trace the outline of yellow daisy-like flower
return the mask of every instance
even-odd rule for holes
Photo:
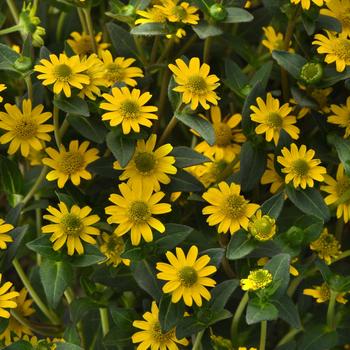
[[[77,32],[72,32],[71,35],[72,39],[68,39],[67,42],[72,49],[75,54],[83,56],[92,54],[94,51],[91,38],[88,34],[84,33],[84,32],[81,34]],[[102,38],[102,32],[99,32],[99,33],[95,35],[95,40],[99,54],[104,50],[106,50],[110,45],[111,44],[101,42]]]
[[[181,247],[176,247],[176,255],[169,251],[165,254],[170,264],[159,262],[156,266],[157,270],[162,271],[157,274],[157,278],[163,280],[168,281],[163,287],[162,289],[164,293],[171,293],[172,301],[173,303],[177,303],[182,297],[186,306],[192,306],[193,302],[198,306],[202,306],[202,297],[206,300],[210,300],[211,296],[206,287],[213,287],[216,285],[216,281],[208,277],[217,271],[216,267],[208,264],[210,262],[210,258],[208,255],[204,255],[198,258],[198,248],[193,245],[189,250],[186,257]]]
[[[123,239],[113,234],[102,233],[102,243],[100,246],[100,250],[106,257],[106,261],[107,265],[112,264],[115,268],[121,263],[127,266],[131,265],[130,264],[130,260],[122,258],[121,255],[124,252],[125,246]]]
[[[312,297],[315,298],[317,303],[322,303],[327,302],[330,298],[330,290],[329,286],[325,283],[324,283],[320,286],[314,286],[314,289],[304,289],[303,292],[304,295],[307,295]],[[339,293],[336,299],[337,302],[343,304],[347,303],[347,299],[344,298],[344,297],[346,293]]]
[[[228,184],[225,182],[220,182],[217,188],[211,188],[201,196],[211,205],[204,207],[202,213],[208,216],[207,221],[210,226],[214,226],[218,224],[218,233],[227,233],[229,230],[232,235],[242,227],[246,230],[248,230],[249,218],[253,216],[256,211],[259,207],[259,205],[250,203],[240,193],[240,185],[234,183]]]
[[[104,65],[104,78],[108,81],[108,86],[112,86],[116,83],[124,83],[133,87],[137,85],[135,78],[144,76],[141,69],[137,67],[130,67],[135,61],[135,59],[131,58],[118,57],[114,59],[110,51],[106,50],[101,53],[101,57]]]
[[[195,110],[200,103],[204,109],[209,109],[210,106],[207,101],[217,106],[219,98],[214,91],[220,84],[218,83],[219,79],[216,75],[213,74],[209,75],[210,67],[209,65],[205,63],[201,65],[198,56],[190,59],[188,66],[182,59],[176,59],[176,65],[172,64],[167,65],[174,74],[174,79],[178,85],[172,90],[182,93],[182,99],[183,103],[187,104],[191,103],[191,109]]]
[[[44,146],[43,141],[50,141],[51,137],[48,133],[54,131],[54,126],[49,124],[44,124],[44,122],[51,118],[52,114],[49,112],[43,112],[44,106],[41,104],[32,109],[32,101],[24,99],[22,102],[22,111],[16,105],[6,104],[4,105],[6,112],[0,112],[0,128],[6,131],[0,138],[0,143],[3,144],[10,143],[8,150],[8,154],[14,154],[19,149],[24,157],[28,156],[30,151],[33,150],[40,151]]]
[[[6,85],[4,84],[0,84],[0,92],[1,92],[7,89]],[[0,98],[0,104],[3,100],[3,98],[1,95]]]
[[[4,250],[5,249],[7,248],[7,243],[13,242],[13,238],[9,235],[7,233],[13,229],[15,227],[13,225],[6,223],[5,222],[3,219],[0,219],[0,249]]]
[[[267,167],[261,178],[261,184],[265,185],[266,184],[271,184],[270,188],[270,192],[273,194],[277,192],[284,185],[284,181],[283,179],[276,170],[275,167],[275,155],[273,154],[268,154],[267,165]]]
[[[324,0],[290,0],[292,4],[297,4],[301,3],[302,8],[308,10],[310,8],[311,4],[312,3],[316,4],[319,7],[323,6],[324,2]]]
[[[326,228],[325,228],[319,238],[311,243],[310,245],[310,249],[314,250],[322,260],[324,260],[328,265],[332,263],[332,260],[338,257],[341,253],[341,246],[339,242],[334,235],[328,233],[328,229]]]
[[[160,190],[160,184],[170,184],[170,178],[167,174],[176,174],[177,170],[173,165],[175,162],[175,157],[169,155],[173,148],[170,144],[163,145],[156,149],[155,147],[158,135],[152,134],[147,141],[143,140],[138,140],[134,154],[128,165],[124,168],[124,172],[120,175],[119,179],[123,181],[128,180],[128,184],[132,186],[135,182],[140,182],[144,188],[146,186],[151,186],[155,192]],[[122,169],[117,160],[113,166],[117,171]]]
[[[137,10],[136,13],[142,18],[138,18],[135,22],[136,25],[146,23],[165,23],[167,18],[167,16],[161,9],[154,7],[151,8],[145,11],[141,10]]]
[[[50,147],[46,149],[46,152],[51,158],[44,158],[42,162],[53,169],[47,174],[46,179],[50,181],[58,180],[58,187],[63,188],[66,182],[70,179],[72,183],[76,186],[80,185],[81,178],[88,180],[92,178],[92,174],[85,169],[91,163],[98,159],[98,150],[95,148],[88,149],[90,142],[84,141],[80,146],[78,141],[76,140],[70,142],[68,151],[62,144],[59,151],[58,151]]]
[[[81,240],[90,244],[96,244],[96,240],[91,236],[96,235],[100,235],[100,230],[91,226],[100,221],[99,215],[89,215],[93,209],[87,206],[80,208],[76,205],[73,205],[69,210],[64,202],[60,202],[57,209],[51,206],[46,209],[50,213],[43,216],[43,218],[53,223],[42,227],[42,232],[52,234],[49,241],[53,242],[53,248],[55,251],[60,250],[66,243],[68,255],[73,255],[75,251],[80,255],[84,253],[84,249]]]
[[[320,34],[315,34],[315,40],[311,43],[319,46],[317,49],[318,53],[322,54],[326,54],[325,61],[328,64],[336,63],[336,70],[339,72],[343,72],[346,67],[350,65],[350,40],[345,33],[334,34],[333,32],[326,31],[327,36]]]
[[[100,103],[100,108],[109,111],[109,112],[102,114],[102,120],[109,120],[110,126],[116,126],[121,124],[124,134],[129,134],[132,129],[135,132],[140,132],[140,125],[151,127],[152,125],[151,119],[158,119],[157,115],[153,113],[159,109],[155,106],[144,105],[151,99],[152,95],[148,92],[141,94],[140,89],[132,89],[131,91],[126,87],[116,88],[112,88],[112,95],[106,93],[102,95],[107,102]]]
[[[284,50],[284,38],[282,33],[278,32],[276,32],[274,28],[271,26],[267,26],[269,27],[262,27],[265,37],[266,38],[262,40],[262,45],[269,49],[269,50],[271,54],[273,50]],[[293,48],[289,48],[288,51],[290,52],[294,52]],[[293,45],[290,41],[289,46]]]
[[[326,8],[321,9],[320,14],[336,18],[341,24],[342,26],[342,33],[346,34],[346,35],[350,36],[350,1],[348,0],[329,0],[325,2],[325,4]]]
[[[8,292],[11,288],[13,284],[14,283],[8,282],[3,283],[5,284],[0,285],[0,318],[10,318],[10,313],[7,309],[15,309],[17,306],[17,302],[15,301],[19,294],[18,292],[12,291]],[[0,272],[0,284],[2,279],[2,274]]]
[[[262,214],[261,210],[258,210],[255,215],[251,220],[248,227],[249,233],[256,239],[260,241],[265,241],[270,240],[275,236],[276,232],[276,220],[273,218],[267,215],[262,215]]]
[[[120,184],[119,188],[121,195],[117,194],[111,194],[109,200],[114,204],[105,208],[105,213],[111,216],[106,220],[110,224],[119,224],[115,231],[116,236],[121,236],[131,231],[131,241],[132,245],[139,245],[142,237],[146,242],[150,242],[154,239],[151,227],[161,233],[165,232],[165,226],[157,219],[152,216],[170,212],[171,208],[170,204],[158,202],[166,195],[162,192],[157,192],[152,194],[153,190],[152,186],[146,186],[142,187],[141,183],[135,182],[133,186],[130,186],[125,183]]]
[[[257,348],[253,347],[249,347],[249,349],[246,347],[239,347],[238,350],[257,350]]]
[[[296,124],[296,117],[290,114],[292,110],[288,102],[280,106],[279,100],[272,97],[272,93],[267,93],[266,103],[259,96],[256,100],[258,106],[250,106],[250,108],[253,112],[250,119],[260,124],[255,129],[256,134],[266,134],[266,141],[270,142],[273,138],[276,147],[278,143],[281,131],[283,130],[290,135],[292,139],[298,139],[300,131],[294,124]]]
[[[324,177],[324,181],[326,185],[321,186],[321,190],[327,192],[329,195],[325,199],[325,203],[328,205],[336,205],[337,207],[336,215],[338,219],[342,217],[345,223],[349,222],[350,214],[350,195],[349,197],[350,189],[350,178],[345,174],[343,165],[339,164],[336,175],[336,179],[334,179],[330,176],[326,174]]]
[[[136,350],[146,350],[151,348],[153,350],[179,350],[177,344],[182,344],[180,345],[186,346],[189,344],[188,340],[184,338],[180,340],[176,338],[176,329],[174,328],[167,332],[163,332],[160,325],[159,318],[159,310],[157,306],[155,301],[152,301],[151,312],[146,312],[143,316],[144,321],[142,320],[136,320],[133,322],[133,326],[142,330],[133,334],[131,338],[133,343],[141,343],[137,346]]]
[[[266,288],[268,286],[272,283],[273,277],[269,270],[265,269],[260,269],[252,271],[251,271],[246,279],[241,279],[240,282],[242,290],[247,291],[255,291]]]
[[[196,7],[192,6],[187,2],[183,2],[177,5],[177,1],[169,0],[164,0],[162,5],[155,5],[154,7],[164,13],[168,21],[173,22],[178,22],[195,25],[198,24],[199,19],[199,15],[195,13],[199,10]]]
[[[329,123],[338,125],[340,127],[345,128],[345,131],[344,138],[346,138],[350,136],[350,97],[348,97],[346,103],[346,105],[338,105],[332,104],[330,107],[331,112],[334,113],[329,116],[328,116],[327,120]]]
[[[239,153],[241,148],[240,144],[246,141],[246,137],[242,134],[241,129],[236,128],[242,119],[241,114],[235,114],[226,119],[222,120],[221,109],[217,106],[212,106],[210,110],[210,117],[213,124],[215,135],[215,143],[212,147],[205,141],[200,142],[195,148],[195,150],[209,157],[217,156],[220,159],[224,159],[228,162],[232,162]]]
[[[301,186],[304,190],[307,186],[312,187],[314,186],[314,180],[322,182],[324,181],[324,176],[326,173],[326,168],[318,165],[322,162],[318,159],[313,159],[315,155],[315,151],[311,149],[307,150],[306,146],[302,145],[299,150],[295,143],[291,144],[289,151],[285,146],[281,151],[283,156],[278,156],[277,161],[284,166],[281,171],[286,174],[285,181],[287,184],[292,181],[295,188]]]
[[[9,319],[9,323],[4,332],[0,334],[0,341],[3,340],[5,345],[11,345],[14,335],[21,338],[25,335],[32,335],[33,333],[29,327],[19,322],[15,317],[11,316]],[[24,318],[28,317],[35,313],[35,309],[32,307],[33,301],[32,299],[27,299],[28,291],[23,287],[20,292],[18,297],[16,297],[14,301],[17,303],[17,307],[15,309],[16,313],[17,313]]]
[[[80,90],[83,88],[83,84],[87,85],[90,81],[88,75],[84,74],[87,68],[86,64],[81,62],[79,56],[77,55],[68,58],[65,54],[61,53],[58,58],[55,54],[50,54],[50,60],[45,59],[41,59],[39,65],[35,65],[34,71],[42,73],[37,76],[38,79],[43,80],[42,84],[46,86],[54,84],[53,91],[56,94],[60,94],[62,90],[67,97],[71,97],[71,87],[74,87]]]

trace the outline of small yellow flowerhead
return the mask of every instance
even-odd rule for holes
[[[245,279],[241,279],[240,283],[241,285],[242,290],[247,291],[255,291],[266,288],[266,287],[270,285],[273,279],[273,277],[269,270],[265,269],[259,269],[257,270],[251,271],[247,278]]]
[[[100,250],[106,257],[105,261],[107,265],[113,264],[113,267],[117,267],[121,262],[127,266],[131,265],[129,259],[123,259],[120,255],[124,252],[125,246],[123,239],[114,234],[102,233],[102,238],[103,242],[100,246]]]
[[[248,229],[251,235],[256,239],[260,241],[266,241],[272,239],[276,233],[276,228],[275,219],[267,215],[262,215],[261,209],[257,211],[257,212],[250,222],[249,225]]]
[[[0,84],[0,92],[1,92],[7,89],[6,85],[4,84]],[[1,95],[0,98],[0,104],[3,100],[3,98]]]
[[[304,289],[302,294],[307,295],[312,297],[317,300],[315,301],[318,303],[323,303],[329,300],[330,298],[330,294],[331,294],[329,286],[325,283],[321,284],[323,285],[318,286],[314,286],[314,289]],[[343,304],[347,303],[347,299],[344,298],[344,297],[346,293],[339,293],[336,298],[336,301]]]

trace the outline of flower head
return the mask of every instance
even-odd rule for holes
[[[85,169],[91,163],[98,159],[98,150],[95,148],[88,149],[89,145],[89,141],[84,141],[80,146],[78,141],[76,140],[70,142],[68,151],[62,144],[59,151],[58,151],[50,147],[46,149],[46,153],[51,157],[42,159],[43,164],[47,165],[53,169],[47,174],[46,179],[50,181],[58,180],[58,187],[63,188],[66,182],[70,179],[72,183],[76,186],[80,185],[81,178],[88,180],[92,178],[92,174]]]
[[[326,173],[326,168],[318,165],[322,162],[318,159],[314,159],[315,151],[311,149],[307,150],[306,146],[302,145],[299,150],[295,143],[291,144],[289,151],[285,146],[281,151],[283,156],[278,156],[277,161],[284,166],[281,171],[286,174],[285,181],[287,184],[292,181],[295,188],[301,186],[304,190],[307,186],[312,187],[314,186],[314,180],[322,182],[324,181],[324,176]]]
[[[200,103],[204,109],[209,109],[210,107],[207,101],[217,106],[219,98],[214,91],[220,84],[218,83],[219,79],[216,75],[209,75],[210,67],[205,63],[201,65],[199,58],[195,57],[190,60],[188,65],[181,59],[176,59],[176,65],[170,64],[168,65],[170,70],[174,73],[174,79],[178,85],[172,90],[182,93],[182,99],[183,103],[187,104],[191,103],[191,109],[195,110]]]
[[[81,240],[90,244],[96,244],[96,240],[92,236],[101,234],[100,233],[99,229],[91,226],[95,224],[101,219],[96,215],[89,215],[93,209],[87,206],[80,208],[76,205],[73,205],[69,210],[65,203],[61,202],[58,205],[58,209],[51,206],[46,210],[50,213],[43,216],[45,217],[43,218],[53,223],[42,227],[42,233],[51,233],[50,241],[54,243],[52,248],[56,251],[61,249],[66,243],[68,255],[73,255],[75,251],[79,254],[84,254],[84,249]]]
[[[0,92],[1,92],[7,89],[6,85],[4,84],[0,84]],[[0,98],[0,104],[3,100],[3,98],[1,95]]]
[[[347,34],[345,35],[350,36],[350,4],[349,0],[329,0],[324,2],[326,7],[321,9],[320,14],[336,18],[341,24],[342,29],[342,33]]]
[[[3,219],[0,219],[0,249],[2,250],[7,248],[7,243],[13,242],[13,239],[10,235],[6,234],[14,228],[13,225],[6,223],[5,222]]]
[[[275,167],[275,155],[273,154],[268,154],[267,165],[267,167],[261,178],[261,184],[265,185],[266,184],[271,184],[270,188],[270,192],[273,194],[277,192],[284,184],[284,180],[276,170]]]
[[[169,0],[164,0],[162,5],[155,5],[154,7],[161,11],[166,17],[169,22],[180,22],[186,24],[190,24],[194,25],[198,24],[199,19],[199,15],[195,12],[199,11],[196,7],[192,6],[187,2],[182,2],[178,4],[177,1]]]
[[[210,226],[213,226],[219,224],[218,229],[218,233],[227,233],[229,230],[232,235],[242,227],[246,230],[248,229],[249,219],[256,211],[259,207],[259,205],[250,203],[240,193],[240,185],[232,183],[230,185],[225,182],[220,182],[217,188],[211,188],[202,195],[204,199],[211,204],[203,209],[203,214],[208,215],[207,221]]]
[[[0,318],[10,318],[10,313],[7,309],[15,309],[17,306],[16,298],[19,296],[19,293],[14,291],[9,291],[11,288],[13,284],[10,282],[6,282],[1,285],[0,286]],[[0,283],[2,279],[2,274],[0,272]]]
[[[346,103],[346,105],[338,105],[332,104],[330,107],[331,112],[334,113],[329,116],[328,116],[327,120],[329,123],[338,125],[340,127],[345,128],[345,131],[344,138],[348,138],[350,135],[350,97],[348,97]]]
[[[133,343],[141,343],[137,346],[136,350],[146,350],[151,348],[153,350],[179,350],[177,344],[180,344],[184,346],[188,346],[188,340],[184,338],[180,340],[176,338],[175,329],[174,328],[167,332],[162,331],[159,320],[159,310],[157,306],[155,301],[152,302],[151,312],[146,312],[143,316],[144,320],[137,320],[133,322],[133,326],[142,330],[133,334],[131,338]]]
[[[210,300],[211,296],[206,287],[215,287],[216,281],[208,277],[210,275],[216,272],[216,267],[208,264],[210,262],[210,258],[208,255],[204,255],[198,258],[198,249],[196,246],[192,246],[188,252],[187,256],[185,256],[184,251],[179,247],[176,248],[176,255],[169,251],[165,254],[170,264],[159,262],[156,266],[157,270],[162,271],[157,274],[158,279],[169,281],[163,286],[163,293],[171,293],[173,303],[177,303],[182,298],[187,306],[192,306],[193,300],[197,306],[202,306],[202,297],[207,300]]]
[[[258,210],[255,215],[251,220],[248,227],[249,233],[256,239],[260,241],[266,241],[272,239],[276,233],[276,228],[275,219],[267,215],[262,215],[262,214],[261,210]]]
[[[269,50],[271,54],[273,50],[284,50],[285,47],[283,34],[279,32],[276,32],[274,28],[271,26],[267,26],[269,27],[262,27],[265,37],[266,38],[262,40],[262,45],[269,49]],[[293,48],[289,48],[288,51],[290,52],[294,52]],[[289,45],[290,47],[292,43],[290,41]]]
[[[67,42],[72,49],[75,54],[83,56],[92,54],[94,51],[91,38],[88,34],[84,33],[84,32],[81,34],[75,31],[71,33],[71,35],[72,39],[68,39]],[[99,54],[101,54],[102,51],[107,49],[110,45],[111,44],[101,42],[102,38],[102,34],[100,31],[99,33],[95,35],[95,40]]]
[[[304,295],[313,296],[311,297],[315,298],[317,303],[322,303],[327,302],[330,298],[330,290],[329,286],[325,283],[324,283],[320,286],[314,286],[314,289],[304,289],[303,292]],[[347,303],[347,301],[344,297],[346,293],[339,293],[336,298],[336,302],[343,304]]]
[[[153,7],[144,11],[142,10],[137,10],[137,14],[142,18],[138,18],[135,22],[136,25],[140,24],[149,23],[162,23],[166,22],[167,17],[165,13],[160,9],[153,6]]]
[[[301,3],[302,8],[306,10],[308,10],[310,7],[312,2],[313,3],[315,4],[319,7],[323,6],[324,0],[290,0],[292,4],[297,4]]]
[[[44,106],[40,104],[33,109],[31,100],[24,99],[22,103],[22,110],[15,105],[5,104],[5,108],[6,112],[0,112],[0,128],[6,131],[0,138],[0,143],[3,144],[10,143],[8,150],[8,154],[14,154],[19,149],[24,157],[28,156],[30,151],[33,150],[39,151],[44,147],[42,141],[50,141],[51,137],[47,134],[55,129],[52,125],[43,123],[52,117],[50,112],[43,112]]]
[[[151,119],[158,119],[157,115],[153,113],[157,111],[158,107],[145,105],[153,96],[148,92],[141,94],[141,91],[137,89],[132,89],[131,91],[126,87],[116,88],[112,88],[112,95],[106,93],[102,95],[107,102],[100,103],[100,108],[109,111],[109,112],[102,114],[102,120],[108,120],[111,126],[116,126],[121,124],[124,134],[129,134],[132,129],[135,132],[140,132],[140,124],[150,128],[152,125]]]
[[[268,286],[272,283],[273,278],[271,273],[266,269],[260,269],[252,271],[251,271],[246,279],[241,279],[240,282],[242,290],[247,291],[255,291],[266,288]]]
[[[114,234],[102,233],[102,243],[100,246],[100,250],[106,257],[106,261],[107,265],[112,264],[115,268],[122,262],[124,265],[129,266],[131,260],[122,258],[121,255],[124,251],[125,245],[123,239]]]

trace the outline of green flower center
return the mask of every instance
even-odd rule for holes
[[[109,239],[107,243],[107,251],[110,253],[120,254],[124,252],[124,248],[125,246],[123,240],[119,237],[113,234],[109,237]]]
[[[124,68],[123,68],[118,65],[114,63],[111,63],[107,65],[106,70],[106,79],[107,79],[111,82],[115,83],[118,82],[122,82],[125,78],[125,72]]]
[[[69,213],[64,216],[61,221],[61,224],[64,231],[66,235],[80,236],[84,227],[84,226],[80,218],[74,214]]]
[[[283,125],[283,119],[279,113],[273,112],[271,113],[269,113],[267,117],[267,123],[270,127],[275,128],[281,128]]]
[[[198,276],[197,272],[194,268],[189,266],[184,266],[179,272],[179,279],[181,280],[181,284],[186,287],[190,287],[194,285],[197,281],[198,280]]]
[[[90,36],[85,36],[85,35],[78,41],[76,41],[74,47],[77,54],[92,54],[93,52],[92,42],[91,41]]]
[[[232,131],[230,127],[226,124],[225,123],[221,123],[217,125],[214,125],[214,129],[215,133],[216,141],[217,146],[221,147],[225,147],[231,144],[232,136]]]
[[[183,20],[187,17],[187,13],[185,9],[181,6],[175,6],[172,11],[172,14],[177,17],[178,22],[179,21]]]
[[[132,221],[136,223],[138,223],[147,222],[148,220],[151,216],[151,212],[149,208],[148,204],[143,201],[133,201],[129,209],[129,216]]]
[[[155,156],[151,153],[145,152],[140,152],[135,156],[134,160],[136,167],[138,171],[144,174],[146,174],[153,170],[154,170],[156,164],[156,160]]]
[[[292,165],[294,172],[299,176],[306,176],[308,173],[310,168],[309,165],[306,160],[302,159],[298,159],[293,162]]]
[[[152,329],[152,337],[154,340],[162,345],[163,345],[169,342],[175,335],[175,329],[173,329],[167,332],[162,332],[162,330],[159,322],[155,322]]]
[[[348,63],[350,62],[350,41],[347,39],[341,38],[337,38],[334,42],[333,50],[334,50],[335,55],[342,59]]]
[[[82,170],[83,169],[85,164],[84,157],[81,153],[78,152],[68,151],[63,156],[59,164],[59,169],[65,174],[70,175]]]
[[[120,104],[120,108],[119,108],[121,113],[124,118],[133,119],[135,119],[139,117],[140,111],[140,107],[138,103],[133,100],[125,100]]]
[[[244,213],[246,206],[247,202],[244,198],[243,196],[237,195],[230,195],[226,200],[223,206],[223,211],[224,215],[225,215],[232,219],[237,219],[242,217]]]
[[[349,28],[350,26],[350,7],[345,7],[344,9],[343,7],[342,14],[339,15],[342,25],[344,31],[344,27]]]
[[[349,179],[345,177],[344,178],[337,180],[336,189],[337,196],[340,198],[341,197],[349,190],[350,190],[350,179]]]
[[[322,77],[323,73],[323,69],[321,64],[317,63],[315,63],[309,62],[311,63],[306,63],[302,68],[300,74],[300,78],[307,82],[308,83],[315,83],[319,81]]]
[[[34,121],[24,118],[19,120],[15,126],[13,131],[16,137],[22,140],[25,140],[30,139],[36,136],[38,128],[38,126]]]
[[[68,81],[72,74],[72,70],[68,65],[64,64],[60,64],[56,66],[55,69],[54,73],[57,79],[61,81]]]
[[[275,220],[270,217],[266,215],[261,218],[262,219],[257,219],[250,225],[249,229],[252,235],[257,239],[261,241],[265,241],[270,239],[274,236],[275,232]]]
[[[283,40],[276,40],[274,44],[274,49],[279,50],[284,50],[284,47],[285,45]]]
[[[260,289],[264,288],[269,285],[272,281],[272,276],[270,272],[268,270],[264,269],[258,269],[260,270],[253,271],[249,274],[248,279],[249,279],[256,285],[256,289]]]
[[[319,290],[321,299],[326,300],[324,301],[329,300],[330,296],[330,290],[327,284],[325,283],[323,283],[320,288]]]
[[[207,84],[205,80],[202,76],[198,75],[194,75],[196,76],[190,76],[188,79],[186,86],[193,94],[201,95],[207,92]]]

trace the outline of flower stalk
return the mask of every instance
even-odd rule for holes
[[[266,346],[267,328],[267,321],[265,320],[266,321],[262,321],[261,324],[260,339],[259,350],[265,350]]]
[[[246,307],[249,300],[249,295],[247,291],[243,296],[240,302],[232,319],[230,335],[231,335],[231,339],[234,345],[236,343],[238,334],[238,330],[239,322],[245,308]]]

